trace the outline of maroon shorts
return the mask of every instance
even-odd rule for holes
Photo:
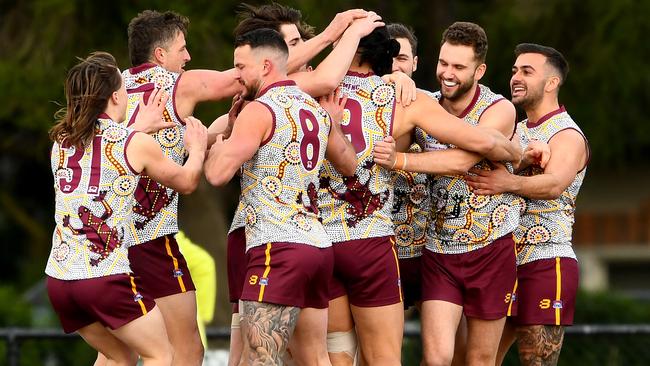
[[[432,300],[441,300],[463,306],[465,315],[471,317],[487,320],[499,319],[507,315],[510,307],[516,281],[516,262],[514,242],[510,233],[483,248],[466,253],[458,254],[440,254],[425,250],[422,257],[423,301]]]
[[[238,302],[241,297],[244,281],[246,277],[246,240],[244,226],[231,232],[227,238],[227,267],[229,294],[229,299],[233,306],[233,312],[238,312]]]
[[[402,296],[398,260],[394,245],[394,237],[388,236],[333,243],[334,259],[334,273],[330,282],[330,299],[334,299],[347,294],[350,304],[361,307],[377,307],[395,304],[402,301]]]
[[[156,299],[171,295],[196,290],[190,274],[185,258],[181,253],[175,238],[173,235],[166,235],[151,241],[130,247],[128,255],[132,270],[136,275],[140,277],[140,282],[145,290]]]
[[[407,308],[414,305],[422,299],[421,285],[422,281],[421,262],[421,257],[415,257],[413,258],[407,258],[399,259],[400,279],[403,295],[404,307]]]
[[[317,248],[313,246],[304,244],[278,242],[254,247],[247,251],[247,271],[240,300],[253,301],[305,308],[327,308],[329,300],[328,282],[332,275],[333,261],[332,248]]]
[[[579,279],[579,271],[577,261],[571,258],[556,258],[537,260],[517,267],[518,277],[517,302],[518,306],[517,316],[513,317],[512,321],[518,325],[572,325]]]
[[[140,278],[127,274],[117,274],[103,277],[80,280],[61,280],[47,276],[47,290],[50,301],[59,318],[65,333],[71,333],[91,324],[97,322],[112,329],[116,329],[144,315],[153,309],[156,304],[151,296],[143,291],[138,283]]]

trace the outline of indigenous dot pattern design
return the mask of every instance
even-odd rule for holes
[[[520,223],[513,234],[516,243],[517,261],[518,266],[538,260],[559,257],[564,257],[576,259],[571,243],[575,209],[575,202],[586,173],[586,166],[576,176],[569,186],[557,199],[547,200],[525,199],[525,209],[522,214]],[[560,109],[552,112],[549,118],[534,126],[529,126],[528,121],[524,120],[518,124],[518,130],[522,147],[526,147],[532,139],[547,143],[559,132],[568,129],[574,129],[584,137],[582,131],[562,106]],[[531,176],[543,173],[542,169],[538,166],[532,166],[523,170],[519,175]],[[585,136],[585,145],[587,141]]]
[[[128,256],[129,231],[134,203],[133,189],[137,183],[138,177],[129,167],[125,154],[127,145],[135,131],[122,126],[108,119],[101,118],[96,122],[95,129],[96,137],[81,152],[76,148],[54,143],[51,158],[51,166],[54,177],[55,205],[55,227],[52,238],[52,247],[45,271],[51,277],[63,280],[73,280],[93,278],[130,272]]]
[[[348,97],[345,113],[341,123],[343,131],[350,139],[357,153],[358,165],[356,172],[352,177],[342,177],[330,162],[326,161],[321,172],[321,190],[319,195],[323,223],[328,234],[334,243],[364,238],[390,236],[395,234],[393,223],[393,194],[391,172],[374,163],[372,153],[376,143],[392,133],[392,126],[395,103],[395,92],[393,86],[386,83],[377,75],[349,73],[345,76],[340,85],[342,93]],[[416,236],[411,234],[409,229],[400,231],[403,244]]]
[[[163,118],[166,122],[174,123],[174,127],[167,128],[159,131],[152,136],[158,142],[165,156],[180,165],[184,164],[187,155],[185,150],[184,141],[185,126],[176,112],[174,94],[180,75],[153,64],[145,64],[122,72],[128,95],[127,117],[123,124],[130,125],[135,121],[140,100],[146,100],[156,87],[163,90],[170,96],[163,112]],[[131,227],[132,237],[136,244],[145,243],[165,235],[178,232],[178,194],[170,188],[166,187],[147,176],[143,175],[135,190],[135,195],[137,203],[134,209],[134,219]]]
[[[427,232],[427,249],[437,253],[453,254],[464,253],[483,248],[497,239],[513,231],[519,223],[520,210],[522,201],[516,195],[508,193],[486,196],[475,195],[471,190],[462,176],[450,176],[444,175],[436,177],[431,186],[431,219]],[[480,117],[488,108],[504,98],[500,95],[493,92],[488,88],[479,84],[471,103],[460,117],[472,125],[478,125]],[[428,135],[423,143],[427,151],[449,148],[454,146],[442,144]],[[476,164],[475,168],[487,170],[491,169],[489,162],[484,160]],[[440,92],[435,92],[435,98],[440,100]],[[512,166],[507,164],[508,171],[512,172]]]
[[[319,210],[317,193],[319,188],[319,171],[323,161],[331,124],[329,116],[314,99],[303,92],[291,81],[281,81],[270,86],[256,101],[266,106],[274,117],[274,126],[272,135],[258,150],[254,156],[242,166],[240,202],[231,227],[231,231],[245,225],[246,239],[246,250],[272,242],[284,242],[311,245],[320,248],[330,247],[331,243],[319,219]]]

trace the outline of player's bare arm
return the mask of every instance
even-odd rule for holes
[[[291,48],[289,58],[287,62],[287,72],[290,74],[299,70],[304,65],[308,63],[325,48],[340,38],[343,33],[354,20],[366,17],[368,12],[362,9],[351,9],[344,12],[338,13],[323,32],[295,47]]]
[[[477,176],[466,176],[467,181],[476,194],[494,194],[504,192],[512,192],[528,198],[546,200],[557,199],[567,188],[575,178],[576,174],[584,168],[588,160],[588,149],[584,137],[574,129],[566,129],[556,134],[549,142],[549,146],[552,153],[549,161],[542,174],[531,176],[519,176],[508,173],[503,166],[491,171],[470,170]]]
[[[464,174],[476,164],[485,158],[481,154],[460,149],[454,148],[445,150],[437,151],[424,152],[415,156],[411,160],[411,154],[407,157],[409,165],[417,167],[423,166],[427,169],[426,173],[445,175],[459,175]],[[505,100],[501,100],[488,109],[482,114],[478,125],[484,128],[490,128],[499,131],[504,137],[509,139],[513,136],[513,132],[515,127],[516,113],[514,106],[510,101]],[[512,141],[516,143],[517,139]]]
[[[333,51],[311,72],[305,71],[293,73],[289,75],[303,91],[312,96],[317,97],[327,94],[336,88],[347,72],[356,52],[358,45],[360,39],[369,34],[376,28],[384,25],[380,16],[373,12],[369,12],[366,17],[356,19],[343,34]]]
[[[462,149],[475,152],[491,160],[500,161],[519,161],[521,157],[521,150],[519,146],[508,139],[498,130],[481,126],[472,126],[448,113],[435,101],[424,93],[418,91],[418,98],[408,107],[396,106],[396,117],[393,132],[393,137],[398,140],[401,136],[411,132],[415,127],[419,127],[439,141],[452,144]],[[418,154],[411,154],[401,153],[397,154],[398,160],[409,162],[406,170],[427,173],[436,173],[431,167],[430,159],[424,159]],[[394,162],[377,162],[388,168],[394,165]],[[407,154],[405,160],[403,154]]]
[[[233,99],[233,103],[228,113],[216,118],[208,128],[208,150],[216,140],[216,136],[221,134],[225,140],[230,137],[234,123],[234,122],[242,109],[248,102],[244,100],[240,95],[236,95]]]
[[[177,110],[180,117],[185,117],[192,114],[195,106],[200,102],[221,100],[226,98],[230,98],[241,92],[242,87],[235,77],[236,75],[234,68],[226,71],[204,70],[191,70],[183,72],[178,81],[175,92],[175,101]]]
[[[262,142],[266,140],[272,132],[273,124],[273,118],[269,110],[262,104],[258,102],[251,102],[242,110],[234,123],[232,132],[230,138],[223,140],[220,134],[210,149],[205,165],[205,174],[208,181],[215,186],[222,186],[229,182],[241,165],[254,156]]]
[[[136,172],[143,172],[156,181],[182,194],[188,194],[193,192],[199,184],[207,143],[207,130],[200,121],[192,117],[186,118],[185,147],[189,155],[185,164],[181,166],[164,156],[158,143],[149,135],[142,133],[136,133],[127,148],[127,156],[131,165]]]
[[[343,113],[344,107],[347,101],[347,97],[340,98],[339,91],[341,90],[337,89],[336,90],[321,98],[319,102],[324,109],[328,112],[331,118],[331,126],[328,138],[328,143],[326,153],[326,157],[334,166],[338,172],[345,176],[351,176],[355,173],[358,163],[356,155],[353,146],[349,140],[344,134],[341,128],[340,124],[343,118]]]

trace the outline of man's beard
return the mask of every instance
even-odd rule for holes
[[[535,90],[527,88],[526,91],[526,95],[517,99],[512,98],[512,103],[516,106],[521,108],[525,110],[534,107],[542,100],[542,96],[543,92],[538,90]]]
[[[443,84],[442,79],[438,79],[441,85],[441,93],[444,98],[449,100],[454,101],[459,99],[472,89],[473,85],[473,80],[467,81],[461,81],[454,92],[449,93],[445,93],[442,87]]]
[[[254,85],[243,84],[246,91],[245,95],[242,96],[243,99],[247,101],[252,101],[256,99],[259,91],[259,82]]]

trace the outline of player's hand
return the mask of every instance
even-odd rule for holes
[[[241,94],[238,94],[233,97],[232,105],[228,113],[228,123],[226,128],[223,132],[225,138],[227,139],[231,134],[234,123],[242,109],[248,102],[244,100],[241,96]]]
[[[186,124],[185,139],[184,137],[185,144],[185,148],[190,154],[194,152],[204,154],[207,148],[208,136],[207,132],[207,128],[203,125],[201,121],[191,116],[184,118]]]
[[[476,195],[493,195],[510,191],[511,183],[513,176],[502,163],[493,163],[493,170],[486,170],[473,168],[468,171],[473,175],[468,174],[464,177],[467,183]]]
[[[150,94],[146,103],[141,99],[137,108],[136,120],[131,127],[136,130],[150,134],[155,133],[162,129],[175,127],[174,122],[166,122],[163,117],[163,113],[170,95],[162,89],[156,87],[153,92]]]
[[[405,107],[410,105],[412,101],[416,101],[417,89],[415,83],[409,76],[404,73],[400,71],[396,71],[391,74],[385,75],[381,78],[387,83],[394,83],[395,85],[396,99],[397,103],[401,103]]]
[[[391,171],[395,165],[396,159],[396,144],[394,139],[391,135],[386,137],[384,137],[383,141],[376,142],[373,152],[373,158],[375,163]]]
[[[381,21],[382,17],[371,10],[366,17],[362,18],[355,19],[351,24],[346,32],[354,32],[357,37],[361,38],[366,36],[370,34],[373,30],[377,28],[385,25],[385,23]]]
[[[522,159],[522,165],[526,166],[533,165],[539,165],[543,169],[545,168],[551,156],[550,146],[546,143],[536,140],[531,140],[528,145],[524,151]]]
[[[326,95],[319,98],[319,102],[322,108],[326,110],[330,116],[334,127],[340,125],[343,119],[344,112],[344,108],[347,101],[347,96],[341,97],[341,93],[340,88],[338,88]]]
[[[351,9],[337,14],[323,32],[327,39],[331,43],[339,39],[342,34],[355,19],[364,18],[367,16],[368,12],[362,9]]]

